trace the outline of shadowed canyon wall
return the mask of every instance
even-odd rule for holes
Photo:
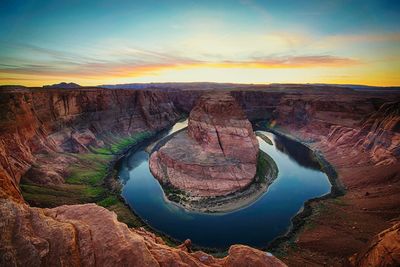
[[[148,91],[110,90],[94,88],[90,89],[74,90],[57,89],[37,90],[2,88],[1,95],[0,125],[1,153],[0,157],[2,184],[8,183],[8,186],[2,186],[14,199],[21,200],[18,190],[18,185],[22,174],[26,172],[31,166],[39,160],[35,155],[57,152],[83,153],[88,151],[90,146],[94,147],[101,146],[110,138],[117,136],[125,136],[144,130],[159,130],[168,126],[180,116],[164,92],[155,93]],[[63,174],[52,173],[53,178],[43,183],[56,183],[62,181]]]

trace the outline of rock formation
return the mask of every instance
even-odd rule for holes
[[[319,151],[334,168],[338,176],[339,183],[345,190],[345,195],[332,201],[317,201],[312,203],[313,215],[306,226],[297,237],[296,244],[296,249],[288,249],[288,256],[283,260],[289,265],[309,265],[317,262],[335,266],[345,264],[346,258],[363,249],[372,237],[387,228],[391,227],[391,221],[398,219],[400,212],[400,199],[397,195],[400,191],[400,158],[398,152],[400,147],[399,132],[399,113],[400,93],[391,92],[382,93],[377,90],[376,92],[345,92],[335,93],[319,92],[299,94],[286,94],[279,99],[277,106],[272,113],[271,125],[281,132],[288,133],[297,139],[305,143],[314,150]],[[383,250],[376,250],[376,259]],[[365,254],[359,254],[359,259],[369,256]]]
[[[308,142],[320,142],[327,146],[336,149],[352,147],[352,155],[356,155],[364,152],[368,154],[367,158],[360,158],[360,161],[369,161],[375,165],[389,165],[397,162],[400,156],[400,97],[397,95],[391,95],[383,96],[379,95],[375,97],[367,95],[352,94],[324,96],[308,95],[306,94],[301,96],[292,95],[287,95],[281,98],[277,107],[273,113],[274,123],[290,132],[295,133],[299,138]]]
[[[350,258],[350,261],[353,266],[367,267],[368,266],[400,266],[400,222],[396,222],[392,227],[383,231],[374,237],[372,240],[360,253],[356,254]]]
[[[256,173],[258,150],[258,142],[251,125],[240,106],[229,93],[213,93],[203,95],[191,112],[189,118],[188,129],[177,134],[157,151],[152,154],[150,160],[150,168],[152,172],[161,182],[183,190],[191,195],[205,197],[229,194],[245,187],[251,183]]]
[[[0,184],[8,184],[2,188],[15,198],[20,198],[18,186],[21,176],[34,165],[41,167],[43,180],[49,183],[57,183],[64,175],[62,165],[67,165],[71,163],[71,159],[66,154],[60,155],[57,161],[58,167],[52,166],[53,172],[49,175],[43,165],[47,165],[46,161],[41,164],[41,159],[53,152],[63,152],[76,153],[88,151],[90,146],[102,146],[104,141],[116,136],[123,137],[144,130],[159,130],[170,125],[180,116],[168,98],[167,94],[160,92],[120,90],[109,90],[98,88],[86,88],[74,90],[62,89],[31,89],[2,87],[0,93],[0,175]],[[50,175],[54,180],[49,179]]]
[[[189,253],[185,245],[175,248],[168,247],[161,239],[143,229],[128,228],[125,224],[118,222],[115,213],[93,204],[61,206],[53,209],[45,209],[33,208],[5,199],[0,199],[0,266],[144,266],[232,266],[287,266],[270,254],[246,246],[238,245],[232,246],[227,257],[219,259],[202,252]]]

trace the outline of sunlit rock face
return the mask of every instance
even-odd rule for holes
[[[372,239],[369,243],[360,253],[353,255],[350,259],[350,263],[354,266],[399,266],[400,262],[400,222],[396,221],[393,226],[381,232]]]
[[[238,159],[243,163],[255,163],[257,158],[258,150],[258,142],[252,128],[251,124],[240,106],[230,94],[226,93],[215,93],[202,96],[199,101],[190,114],[188,129],[188,135],[203,147],[209,151],[217,153],[221,152],[228,158]]]
[[[252,128],[241,107],[229,93],[214,93],[201,96],[190,114],[188,129],[177,134],[162,147],[151,155],[150,162],[150,168],[157,179],[166,184],[170,184],[195,196],[213,196],[229,194],[245,187],[251,183],[256,173],[256,167],[258,152],[258,142]]]
[[[190,253],[190,240],[175,248],[167,246],[162,239],[142,228],[128,228],[125,224],[118,222],[116,214],[104,208],[94,204],[76,205],[66,205],[51,209],[45,209],[35,208],[7,199],[0,198],[0,221],[2,238],[0,240],[0,266],[144,266],[240,266],[287,266],[273,256],[262,251],[241,245],[235,245],[230,248],[227,256],[223,258],[217,258],[200,251]]]

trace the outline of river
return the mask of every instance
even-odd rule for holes
[[[261,132],[272,140],[272,146],[257,136],[260,145],[260,149],[270,155],[277,164],[279,171],[278,176],[270,186],[267,191],[251,204],[237,210],[225,213],[204,213],[189,211],[167,200],[159,183],[153,176],[149,169],[149,155],[145,148],[133,151],[123,158],[120,167],[119,176],[123,183],[122,195],[131,208],[148,224],[155,229],[181,241],[190,238],[194,244],[205,247],[224,249],[233,244],[244,244],[259,247],[263,247],[275,238],[287,232],[291,225],[291,218],[301,211],[305,202],[310,199],[328,194],[332,187],[326,174],[322,172],[312,153],[306,146],[285,137],[279,136],[269,132]],[[176,123],[166,135],[170,134],[187,126],[187,121]]]

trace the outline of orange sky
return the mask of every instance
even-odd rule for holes
[[[39,86],[65,81],[88,85],[146,82],[197,82],[266,83],[324,83],[359,84],[385,86],[400,86],[400,54],[399,9],[397,4],[390,6],[371,0],[344,3],[340,1],[300,1],[287,5],[285,0],[268,3],[254,0],[228,1],[158,1],[157,5],[134,1],[118,6],[105,1],[95,5],[89,1],[70,5],[64,2],[26,0],[22,3],[1,3],[0,20],[3,26],[0,30],[0,84],[18,84],[30,86]]]

